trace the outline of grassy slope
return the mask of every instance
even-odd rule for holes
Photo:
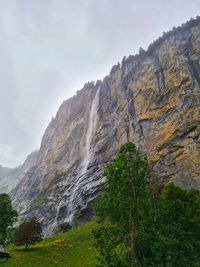
[[[45,239],[41,242],[35,245],[30,247],[28,251],[25,251],[23,247],[17,248],[15,246],[11,245],[7,247],[8,252],[10,252],[12,258],[8,260],[8,262],[1,266],[10,267],[94,267],[95,265],[96,252],[93,246],[93,238],[91,232],[95,222],[90,222],[66,233],[53,237]],[[65,242],[64,246],[54,246],[52,242],[56,240],[64,240]]]

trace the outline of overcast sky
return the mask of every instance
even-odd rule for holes
[[[200,14],[200,0],[97,0],[0,0],[0,128],[0,164],[13,167],[21,164],[29,153],[39,147],[42,135],[51,118],[56,112],[62,101],[73,95],[75,91],[81,88],[85,82],[102,78],[108,73],[113,65],[122,59],[124,55],[134,54],[138,52],[140,46],[145,48],[165,31],[169,30],[174,26],[178,26],[192,17]]]

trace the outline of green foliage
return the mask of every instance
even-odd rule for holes
[[[107,185],[105,190],[99,197],[95,206],[98,219],[98,223],[94,232],[95,244],[99,254],[97,267],[187,267],[185,266],[195,267],[199,266],[200,258],[200,192],[193,190],[187,191],[170,184],[164,187],[160,181],[157,182],[151,178],[151,172],[146,157],[138,152],[133,144],[129,143],[122,146],[117,157],[106,166],[104,175],[107,177]]]
[[[17,212],[13,209],[9,195],[2,193],[4,194],[0,194],[0,243],[4,243],[6,241],[7,233],[9,227],[11,228],[17,217]]]
[[[15,241],[16,245],[25,245],[26,248],[28,248],[28,246],[36,243],[37,242],[41,241],[42,237],[42,228],[40,223],[35,217],[28,221],[27,221],[21,224],[17,230],[16,235],[16,239]]]
[[[16,238],[17,228],[13,227],[9,227],[7,230],[7,234],[6,241],[7,244],[14,243]]]
[[[195,190],[183,190],[172,183],[164,188],[162,195],[162,211],[160,232],[164,241],[165,247],[165,258],[170,259],[171,266],[182,267],[188,267],[186,266],[195,267],[200,266],[200,199],[200,192]]]
[[[98,226],[94,232],[94,235],[96,239],[96,246],[101,256],[99,259],[99,266],[120,267],[143,266],[145,265],[141,265],[144,261],[144,255],[147,251],[146,244],[148,240],[147,232],[153,221],[153,198],[150,193],[148,184],[151,174],[149,166],[146,157],[138,152],[134,144],[129,143],[122,146],[116,158],[107,165],[104,175],[107,177],[107,188],[100,196],[96,204],[96,211],[98,218]]]
[[[65,223],[59,224],[57,228],[57,233],[63,233],[68,231],[72,229],[72,226],[68,223],[67,222]]]

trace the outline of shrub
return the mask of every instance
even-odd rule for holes
[[[55,232],[59,233],[63,233],[68,231],[73,228],[72,227],[69,223],[66,222],[66,223],[59,224],[57,228],[57,231]]]

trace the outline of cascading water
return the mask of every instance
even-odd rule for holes
[[[91,149],[92,141],[96,128],[98,111],[99,100],[100,88],[98,88],[94,99],[93,100],[90,112],[88,128],[86,133],[85,148],[85,155],[81,165],[81,169],[78,175],[78,177],[77,181],[74,181],[74,186],[68,204],[68,209],[66,218],[65,222],[66,221],[70,223],[73,223],[74,207],[75,209],[74,201],[76,194],[81,187],[83,182],[84,182],[85,176],[86,173],[92,157],[93,155],[93,150]]]
[[[99,101],[99,98],[100,88],[98,88],[94,99],[91,107],[90,114],[88,129],[86,135],[85,151],[85,155],[84,159],[82,163],[81,175],[85,173],[86,173],[92,154],[91,148],[92,138],[94,133],[96,129],[97,117],[97,113]]]

